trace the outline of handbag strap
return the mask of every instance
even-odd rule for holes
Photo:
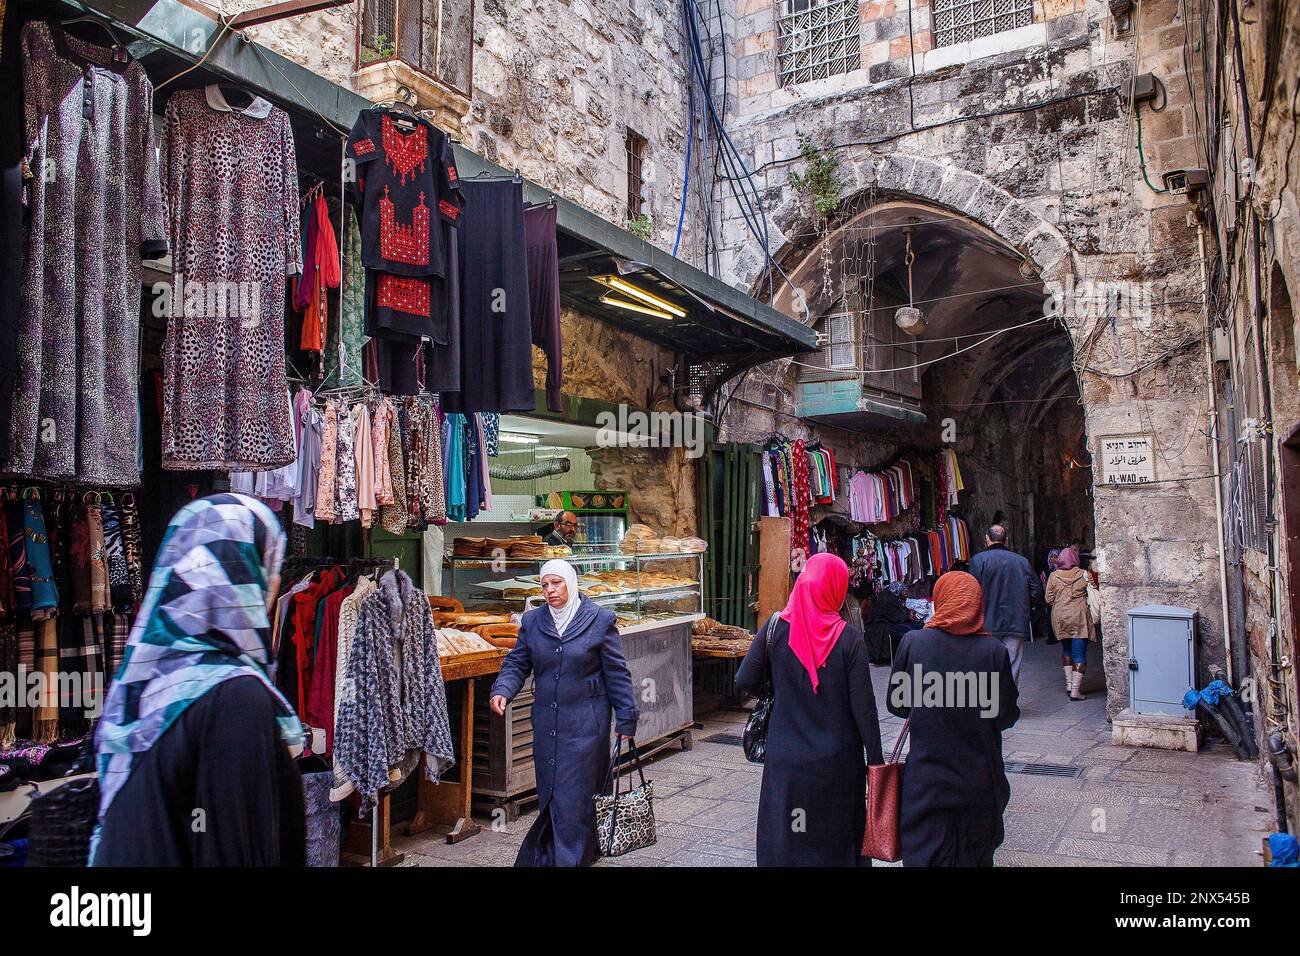
[[[896,741],[890,758],[888,763],[898,763],[902,748],[910,732],[910,716],[905,721],[901,731]]]
[[[623,738],[616,736],[614,748],[611,758],[604,789],[605,792],[610,792],[612,779],[612,790],[616,803],[619,790],[619,779],[618,762],[623,743]],[[633,763],[642,786],[646,783],[640,756],[634,740],[628,737],[628,749],[633,759]]]
[[[774,683],[771,658],[772,646],[772,639],[774,628],[773,622],[780,612],[776,612],[768,617],[766,624],[766,631],[764,639],[765,651],[765,681],[764,696],[770,699],[774,697]]]

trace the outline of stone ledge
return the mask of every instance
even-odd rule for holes
[[[1198,721],[1193,718],[1168,715],[1151,715],[1137,714],[1127,707],[1114,717],[1112,727],[1112,741],[1113,745],[1190,752],[1198,752],[1202,737],[1202,731]]]
[[[363,66],[353,74],[353,85],[356,92],[378,103],[396,97],[399,85],[406,85],[417,97],[416,109],[431,109],[437,112],[436,125],[455,139],[462,134],[462,121],[469,111],[470,103],[468,98],[443,86],[425,74],[398,60],[391,60]]]

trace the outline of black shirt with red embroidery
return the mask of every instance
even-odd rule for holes
[[[445,134],[422,118],[381,108],[362,111],[348,139],[347,155],[356,165],[356,192],[361,198],[362,261],[366,267],[398,277],[445,277],[447,273],[446,244],[439,221],[453,227],[459,224],[464,204],[451,145]]]

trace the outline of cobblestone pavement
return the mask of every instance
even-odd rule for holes
[[[1069,702],[1064,690],[1057,646],[1027,645],[1021,683],[1022,719],[1004,738],[1004,760],[1068,765],[1083,768],[1078,778],[1011,774],[1012,798],[1005,816],[1006,838],[995,859],[1002,866],[1168,865],[1181,866],[1261,866],[1260,846],[1272,820],[1271,797],[1254,765],[1237,761],[1225,744],[1217,741],[1197,755],[1111,746],[1102,693],[1091,695],[1086,702]],[[739,735],[746,714],[740,711],[717,711],[700,717],[692,751],[665,750],[647,766],[655,787],[658,840],[655,846],[598,865],[637,866],[753,866],[761,767],[747,763],[738,745],[708,741],[715,734]],[[406,854],[406,865],[453,866],[510,865],[535,814],[531,812],[494,829],[486,816],[482,833],[451,847],[437,829],[412,838],[394,837],[394,847]],[[872,668],[887,753],[902,723],[884,711],[883,699],[888,668]]]

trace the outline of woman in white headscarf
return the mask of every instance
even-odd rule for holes
[[[516,866],[583,866],[595,859],[595,814],[593,798],[603,788],[611,755],[610,724],[621,738],[634,736],[639,713],[614,614],[579,593],[576,571],[566,561],[552,560],[542,566],[540,578],[546,605],[524,613],[518,639],[491,690],[491,709],[500,716],[531,674],[533,678],[533,753],[539,799],[538,816],[519,850]]]

